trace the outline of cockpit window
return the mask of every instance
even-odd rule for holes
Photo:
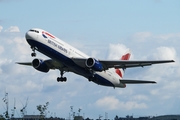
[[[39,31],[31,29],[31,30],[28,31],[39,33]]]

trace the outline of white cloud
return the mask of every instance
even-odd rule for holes
[[[150,32],[138,32],[136,33],[131,37],[137,41],[142,42],[147,40],[148,38],[152,37],[152,33]]]
[[[57,109],[61,109],[64,108],[69,105],[68,101],[67,100],[63,100],[59,102],[56,107]]]
[[[119,89],[117,92],[117,94],[121,96],[126,95],[132,96],[132,95],[134,92],[132,88],[128,88],[124,89]]]
[[[20,32],[19,28],[16,26],[11,26],[11,27],[4,31],[7,32]]]
[[[168,80],[170,81],[167,81],[166,85],[162,87],[162,89],[169,90],[177,91],[176,90],[179,89],[180,83],[180,81]],[[178,91],[179,91],[180,90],[178,90]]]
[[[133,40],[135,42],[139,42],[143,43],[144,42],[148,42],[148,44],[152,44],[153,46],[153,42],[155,44],[159,43],[161,44],[163,43],[164,45],[166,40],[167,41],[171,44],[174,43],[179,43],[176,41],[180,39],[180,33],[172,33],[164,34],[156,35],[150,32],[138,32],[136,33],[131,36],[131,40]]]
[[[3,27],[1,25],[0,28],[0,33],[2,31]]]
[[[0,53],[1,55],[4,51],[4,47],[2,46],[0,46]]]
[[[179,92],[180,92],[179,88],[180,84],[179,78],[175,79],[177,78],[173,79],[171,79],[163,81],[163,80],[160,82],[159,83],[161,86],[157,88],[150,91],[151,94],[157,96],[161,98],[167,98],[165,99],[169,98],[172,98],[173,96],[177,96],[175,97],[179,96]]]
[[[95,58],[100,58],[98,57],[99,51],[94,50],[91,52],[91,56]]]
[[[115,60],[119,60],[123,54],[124,54],[129,50],[125,45],[121,44],[110,44],[109,47],[109,52],[108,59]]]
[[[116,98],[113,96],[107,96],[103,98],[102,98],[98,100],[97,100],[95,104],[99,107],[101,107],[108,110],[118,110],[123,109],[127,110],[138,109],[143,109],[147,108],[147,105],[144,103],[139,103],[135,101],[128,101],[124,102],[120,101]]]
[[[159,89],[154,89],[149,92],[153,95],[157,95],[161,93],[160,92]]]
[[[139,100],[137,101],[145,100],[149,100],[149,98],[145,95],[136,95],[132,97],[134,101],[135,100]]]
[[[158,47],[154,53],[153,56],[153,58],[160,60],[162,59],[165,60],[176,60],[176,50],[172,47],[167,47],[161,46],[163,47]]]
[[[24,38],[20,37],[16,37],[13,39],[13,43],[14,42],[16,46],[16,51],[15,49],[14,53],[15,51],[18,56],[19,54],[22,55],[30,55],[31,51],[30,47],[29,46],[26,42],[25,38],[23,37]]]
[[[148,69],[142,73],[140,74],[143,74],[143,79],[152,80],[157,81],[155,82],[165,81],[166,79],[164,81],[164,77],[168,77],[172,76],[176,71],[177,73],[177,69],[176,66],[179,65],[179,60],[177,55],[176,52],[175,48],[171,47],[167,47],[161,46],[163,47],[159,47],[153,50],[153,52],[148,55],[147,53],[146,57],[148,57],[145,59],[152,60],[175,60],[175,62],[171,63],[162,64],[154,65],[150,66],[149,69]]]
[[[180,33],[171,33],[167,34],[157,35],[156,38],[164,40],[171,40],[175,38],[178,39],[176,38],[180,38]]]
[[[27,92],[38,92],[42,90],[43,86],[42,84],[39,85],[34,82],[30,80],[29,81],[28,80],[24,86],[24,90]]]
[[[98,100],[97,100],[95,104],[100,107],[105,107],[107,109],[108,108],[110,110],[115,110],[119,108],[117,107],[121,104],[119,100],[112,96],[109,96],[102,98]]]

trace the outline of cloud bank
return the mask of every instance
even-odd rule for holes
[[[7,32],[20,32],[19,28],[16,26],[11,26],[11,27],[4,31]]]

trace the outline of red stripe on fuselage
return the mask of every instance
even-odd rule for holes
[[[56,38],[54,36],[47,32],[42,32],[44,33],[50,37],[52,38]]]
[[[121,60],[129,60],[131,54],[129,53],[126,54],[121,57]],[[122,78],[123,77],[122,73],[120,69],[115,69],[115,72]]]

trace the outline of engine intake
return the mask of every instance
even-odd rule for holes
[[[103,71],[103,65],[97,60],[93,58],[88,58],[85,63],[86,65],[86,67],[90,68],[95,71],[99,71],[99,72]]]
[[[32,62],[33,67],[37,70],[43,72],[48,72],[49,71],[49,67],[47,66],[43,60],[39,59],[34,59]]]

